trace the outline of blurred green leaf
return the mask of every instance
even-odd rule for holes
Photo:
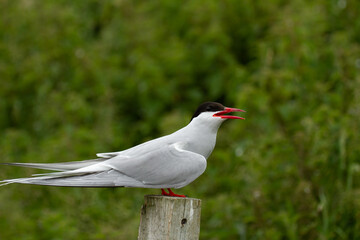
[[[360,120],[360,17],[360,2],[355,0],[323,1],[286,1],[282,0],[260,1],[131,1],[127,0],[91,1],[55,1],[5,0],[0,3],[0,144],[1,162],[60,162],[94,158],[97,152],[118,151],[174,131],[188,123],[197,105],[204,101],[218,101],[228,106],[246,109],[245,121],[228,121],[220,128],[217,146],[208,161],[207,171],[196,181],[178,192],[203,199],[201,231],[201,239],[360,239],[360,191],[360,149],[359,144]],[[136,239],[143,195],[160,192],[152,189],[79,189],[13,185],[0,188],[0,239]],[[36,170],[1,166],[0,179],[29,176]]]

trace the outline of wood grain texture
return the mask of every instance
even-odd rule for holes
[[[142,205],[138,240],[195,240],[199,239],[200,227],[201,205],[201,199],[187,198],[170,197],[158,195],[148,195],[144,197],[145,202],[143,206]]]

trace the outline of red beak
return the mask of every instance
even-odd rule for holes
[[[245,118],[236,116],[228,115],[223,115],[231,112],[247,112],[245,111],[240,109],[232,108],[225,107],[225,110],[224,110],[213,115],[213,117],[219,117],[227,119],[240,119],[245,120]]]

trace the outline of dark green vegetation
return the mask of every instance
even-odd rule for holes
[[[219,131],[217,147],[208,161],[208,171],[191,185],[176,192],[203,199],[201,239],[360,239],[360,45],[360,4],[359,0],[267,1],[240,0],[174,1],[65,1],[3,0],[0,4],[0,162],[59,162],[93,158],[95,153],[120,150],[173,131],[186,125],[198,104],[208,100],[219,101],[225,105],[247,110],[245,121],[228,120]],[[45,187],[16,184],[0,187],[0,239],[136,239],[143,195],[161,191],[148,189],[90,189]],[[0,179],[29,176],[40,171],[15,167],[1,166]]]

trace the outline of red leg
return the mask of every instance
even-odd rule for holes
[[[162,195],[166,196],[170,196],[169,192],[168,194],[164,189],[161,189],[162,193]]]
[[[169,192],[168,194],[164,189],[161,189],[162,193],[163,196],[167,196],[178,197],[187,197],[184,195],[180,195],[176,194],[173,192],[172,191],[170,188],[167,188]]]
[[[169,196],[178,197],[185,197],[183,198],[187,197],[184,195],[180,195],[176,194],[173,192],[172,191],[169,187],[168,189],[169,193]]]

